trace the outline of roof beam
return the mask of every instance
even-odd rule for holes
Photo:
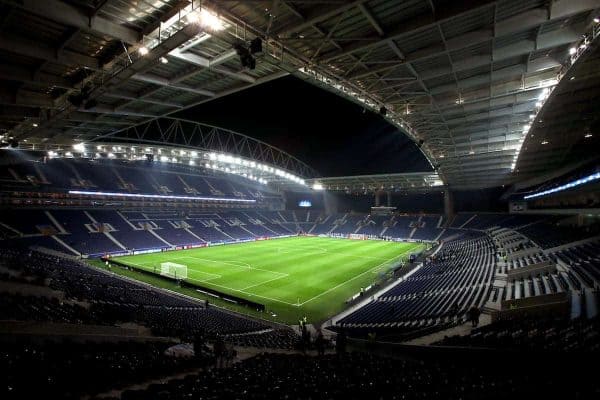
[[[0,87],[0,104],[7,105],[13,105],[36,108],[45,108],[49,109],[57,107],[55,100],[48,95],[22,90],[12,90],[6,87]]]
[[[148,113],[144,113],[133,111],[131,111],[104,106],[98,106],[87,109],[81,108],[77,111],[87,113],[94,113],[115,115],[132,116],[136,117],[155,118],[160,116],[158,115]]]
[[[123,121],[122,119],[116,120],[102,120],[101,115],[99,116],[94,115],[88,112],[84,112],[74,111],[69,117],[69,121],[73,121],[85,123],[93,123],[115,125],[123,125],[128,126],[132,124],[131,122]]]
[[[199,66],[203,68],[209,68],[219,73],[239,79],[246,82],[253,83],[256,79],[249,75],[241,72],[233,71],[226,67],[219,65],[238,55],[235,49],[231,49],[211,59],[206,58],[186,51],[185,52],[178,49],[175,49],[168,54],[171,56],[187,62],[191,64]],[[197,69],[196,71],[192,71],[172,80],[178,82],[189,78],[202,71]]]
[[[0,49],[14,53],[42,60],[49,61],[63,65],[85,67],[94,70],[101,70],[100,62],[96,58],[84,55],[63,49],[59,54],[55,50],[39,44],[15,38],[8,38],[7,35],[0,35]]]
[[[124,26],[99,16],[95,15],[90,17],[82,10],[67,3],[56,0],[46,0],[42,1],[36,0],[20,0],[21,6],[27,11],[45,18],[84,30],[93,31],[122,41],[129,44],[134,44],[139,42],[142,38],[142,33],[132,28]]]
[[[201,31],[201,27],[196,24],[189,24],[160,43],[155,47],[150,50],[148,54],[143,57],[138,58],[131,64],[114,75],[110,76],[100,85],[94,88],[90,94],[90,99],[95,99],[108,92],[115,90],[119,90],[123,83],[137,74],[141,74],[145,71],[158,63],[159,58],[164,56],[173,49],[182,44]],[[63,119],[68,119],[70,113],[76,110],[77,108],[67,103],[65,108],[61,110],[43,123],[37,131],[48,131],[52,129],[52,124]],[[153,115],[127,111],[125,110],[115,110],[109,108],[105,109],[106,113],[114,113],[118,115],[130,115],[146,117],[156,117]],[[78,111],[89,112],[93,109],[85,110],[81,109]],[[97,107],[92,110],[104,110]]]
[[[377,32],[380,36],[384,36],[385,33],[383,29],[379,23],[374,17],[370,11],[368,10],[364,4],[360,3],[359,5],[358,3],[358,8],[365,17]]]
[[[155,75],[143,73],[137,73],[130,78],[140,81],[157,85],[161,86],[170,87],[179,90],[198,94],[209,97],[214,97],[215,93],[211,91],[196,88],[183,84],[177,83],[171,80]]]
[[[158,105],[168,107],[177,108],[181,108],[185,107],[181,104],[165,101],[161,101],[148,98],[140,97],[130,94],[119,92],[113,92],[109,93],[105,93],[104,96],[119,99],[128,100],[131,102],[137,101],[145,103]]]
[[[289,75],[287,71],[282,70],[266,76],[259,78],[253,83],[242,84],[242,85],[216,93],[215,93],[213,97],[207,99],[203,99],[192,104],[187,105],[188,108],[194,107],[200,105],[218,98],[226,96],[249,88],[264,83]],[[164,114],[163,116],[167,116],[172,114],[177,111],[175,111]]]
[[[73,89],[75,88],[68,80],[58,76],[41,72],[34,73],[28,70],[24,67],[1,63],[0,66],[0,79],[22,82],[44,86],[52,86],[67,89]]]
[[[509,58],[527,54],[533,51],[553,48],[577,41],[581,37],[574,29],[563,28],[559,30],[539,35],[537,41],[525,40],[503,47],[493,49],[492,54],[474,56],[459,60],[454,65],[454,71],[457,72],[471,69]],[[349,79],[359,79],[394,69],[406,64],[421,61],[435,57],[446,52],[444,48],[437,46],[431,46],[406,55],[401,61],[393,65],[387,65],[351,75]],[[471,32],[456,38],[457,42],[462,44],[461,48],[453,49],[457,50],[477,44],[489,41],[496,37],[491,34],[491,30],[480,30]],[[420,76],[425,80],[452,74],[452,69],[444,67],[421,72]],[[448,50],[453,51],[449,43]]]
[[[325,10],[320,9],[312,15],[307,15],[303,23],[297,24],[291,24],[275,33],[277,37],[286,37],[292,34],[311,27],[311,26],[335,16],[368,1],[369,0],[357,0],[346,4]]]
[[[362,42],[350,45],[341,51],[336,51],[325,55],[319,59],[319,62],[326,63],[336,59],[353,53],[357,51],[363,51],[375,46],[381,45],[384,42],[394,39],[412,32],[435,26],[436,24],[448,21],[458,16],[467,12],[473,12],[482,7],[488,7],[496,1],[494,0],[471,0],[467,1],[451,1],[439,6],[436,10],[435,16],[429,11],[411,19],[405,22],[398,28],[382,37],[376,37],[380,40],[364,43]]]

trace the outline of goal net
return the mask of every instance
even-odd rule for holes
[[[187,265],[178,264],[170,262],[165,262],[160,264],[160,275],[175,279],[187,279]]]

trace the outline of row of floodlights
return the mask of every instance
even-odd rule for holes
[[[205,8],[197,9],[188,12],[184,19],[187,24],[196,24],[208,31],[221,31],[226,28],[226,23],[217,15],[211,11]],[[138,53],[142,56],[146,56],[150,50],[147,46],[143,45],[138,48]],[[179,19],[179,13],[170,20],[164,23],[165,26],[170,26]],[[160,62],[164,64],[168,64],[168,59],[165,57],[160,57]]]
[[[563,185],[550,189],[540,192],[525,196],[524,197],[525,200],[535,198],[546,195],[562,191],[594,181],[600,179],[600,172],[575,180]]]
[[[551,83],[544,89],[538,98],[538,100],[535,105],[535,110],[529,117],[530,120],[534,120],[548,98],[551,92],[551,89],[559,83],[559,79],[553,79]],[[573,46],[569,48],[569,54],[571,57],[571,66],[587,48],[589,43],[587,37],[584,37],[584,40],[577,46]],[[518,147],[511,164],[511,171],[514,171],[524,141],[531,127],[531,124],[526,124],[523,129],[523,135],[519,142]],[[600,17],[594,17],[593,22],[596,24],[600,24]],[[540,144],[545,145],[549,143],[548,141],[544,140]],[[588,138],[587,134],[585,137]]]
[[[103,153],[108,159],[117,159],[117,153],[127,152],[131,154],[122,156],[124,159],[133,160],[147,160],[148,155],[157,156],[157,160],[161,162],[181,163],[185,163],[185,158],[190,166],[203,165],[207,168],[242,176],[246,178],[266,185],[269,181],[257,175],[271,174],[300,185],[306,185],[305,180],[295,175],[281,169],[227,154],[218,153],[214,152],[204,153],[203,156],[206,162],[193,160],[201,156],[198,151],[191,150],[171,150],[169,156],[169,150],[161,149],[154,149],[150,147],[142,148],[123,146],[96,145],[97,152],[88,154],[85,143],[77,143],[72,146],[74,151],[67,151],[63,153],[65,157],[74,157],[74,152],[80,154],[84,157],[89,157],[102,158]],[[57,152],[52,150],[47,152],[48,157],[53,158],[61,155]],[[255,173],[249,173],[248,169],[256,171]]]
[[[428,187],[443,186],[444,184],[442,180],[438,179],[434,179],[433,181],[429,181],[425,180],[421,185],[423,187]],[[325,186],[321,183],[315,182],[312,187],[315,190],[325,190]],[[362,189],[377,189],[373,186],[365,187],[363,184]],[[410,186],[411,188],[417,187],[413,182]],[[381,185],[378,189],[385,189],[385,185]],[[395,189],[393,184],[389,186],[389,189]],[[336,185],[336,189],[340,189],[338,185]],[[347,185],[344,189],[350,189]]]
[[[533,122],[554,88],[558,84],[559,80],[555,78],[543,82],[540,84],[543,88],[538,97],[533,112],[529,116],[530,123],[525,124],[522,129],[522,134],[517,146],[516,149],[517,150],[514,155],[511,164],[511,171],[514,171],[524,142],[532,126]]]

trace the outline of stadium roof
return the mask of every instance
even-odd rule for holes
[[[539,104],[571,59],[570,48],[581,43],[582,35],[594,27],[600,0],[475,0],[239,1],[131,0],[0,0],[0,104],[0,128],[17,140],[89,140],[117,133],[122,129],[239,91],[291,73],[377,111],[384,106],[387,118],[415,141],[446,183],[455,188],[489,187],[510,182],[515,176],[511,173]],[[240,57],[254,37],[263,38],[262,51],[255,54],[256,69],[241,68]]]
[[[532,128],[524,143],[516,168],[517,175],[521,179],[539,176],[566,166],[574,167],[600,158],[598,151],[600,147],[600,105],[600,42],[596,39],[588,44],[589,48],[573,66],[565,71],[565,76],[552,92],[549,99],[532,122]],[[600,25],[595,33],[600,35]]]
[[[340,177],[331,177],[311,179],[306,181],[307,184],[317,190],[340,191],[352,192],[355,191],[375,192],[379,190],[396,191],[425,191],[438,190],[444,185],[437,173],[426,173],[409,173],[387,174],[363,175]]]

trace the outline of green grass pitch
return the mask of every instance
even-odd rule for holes
[[[310,322],[318,322],[334,315],[344,309],[344,301],[381,277],[392,265],[414,253],[421,252],[423,244],[364,240],[353,240],[317,237],[292,237],[286,238],[176,251],[117,257],[119,261],[136,268],[158,273],[162,262],[172,262],[188,266],[188,282],[238,296],[265,305],[267,311],[277,315],[276,320],[293,324],[306,315]]]

